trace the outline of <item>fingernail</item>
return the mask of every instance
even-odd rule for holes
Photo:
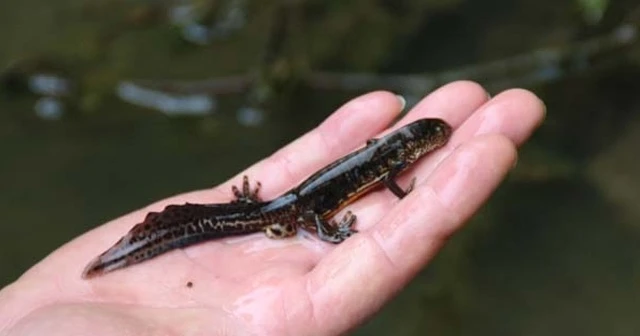
[[[547,112],[547,107],[545,103],[542,99],[538,98],[539,99],[543,109],[543,119],[542,117],[541,122],[546,118]]]
[[[399,102],[400,102],[400,107],[401,105],[400,111],[404,110],[404,109],[406,106],[406,100],[403,96],[396,94],[396,96]]]

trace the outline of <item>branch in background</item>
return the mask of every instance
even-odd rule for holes
[[[556,80],[566,76],[587,71],[610,63],[612,56],[620,58],[629,53],[638,36],[637,19],[622,25],[610,33],[560,47],[535,50],[519,55],[481,64],[471,65],[436,73],[422,74],[336,73],[310,70],[300,63],[300,56],[290,44],[291,29],[300,29],[289,22],[295,11],[295,5],[287,3],[277,10],[264,49],[264,53],[257,68],[247,74],[196,81],[150,80],[141,79],[120,81],[115,89],[118,96],[127,102],[155,109],[172,115],[193,114],[212,113],[216,104],[212,96],[232,94],[245,94],[247,107],[260,109],[271,100],[285,93],[286,88],[297,85],[305,85],[313,89],[362,92],[378,89],[385,89],[403,93],[410,102],[412,97],[419,97],[441,85],[454,80],[469,79],[481,82],[491,91],[514,86],[527,87]],[[0,78],[5,91],[17,90],[25,86],[31,92],[57,100],[74,94],[72,82],[56,72],[49,73],[36,67],[30,71],[28,65],[26,70],[9,68]],[[239,0],[230,0],[223,14],[242,10],[247,2]],[[52,90],[51,80],[43,81],[54,77],[66,85],[64,90]],[[46,111],[52,111],[50,103],[40,105],[47,107]],[[161,106],[164,101],[171,106]],[[59,115],[46,112],[45,115]]]
[[[542,49],[533,51],[520,55],[486,63],[462,67],[432,74],[416,75],[386,75],[355,73],[350,74],[340,73],[318,72],[311,73],[307,80],[309,86],[322,89],[365,91],[382,88],[410,94],[424,94],[443,84],[460,79],[468,79],[480,81],[490,89],[499,89],[514,86],[529,86],[556,80],[564,76],[585,71],[598,65],[598,56],[630,46],[638,40],[638,29],[635,25],[625,24],[610,34],[596,37],[588,40],[563,47]]]
[[[183,81],[161,80],[146,80],[142,79],[126,81],[139,86],[151,89],[177,93],[189,94],[214,94],[218,95],[243,93],[254,81],[253,76],[245,75],[224,77],[197,81]]]
[[[431,74],[408,74],[389,75],[369,73],[337,73],[313,71],[302,78],[304,84],[316,89],[351,91],[367,91],[382,88],[402,93],[422,95],[445,83],[459,79],[468,79],[480,81],[489,88],[497,89],[515,86],[529,86],[557,80],[561,77],[586,71],[599,65],[600,56],[632,46],[638,40],[638,30],[635,25],[627,24],[618,28],[609,34],[592,38],[588,40],[563,47],[542,49],[492,62],[468,66]],[[172,92],[210,94],[215,95],[244,92],[256,84],[256,76],[245,75],[198,81],[188,81],[178,82],[174,81],[138,80],[131,81],[132,83],[157,90],[164,90]]]

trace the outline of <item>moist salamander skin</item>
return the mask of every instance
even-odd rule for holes
[[[331,219],[336,213],[352,202],[378,186],[383,185],[399,198],[403,198],[413,188],[413,182],[406,191],[395,183],[395,177],[423,156],[445,145],[452,133],[452,128],[442,119],[419,119],[377,139],[369,139],[365,146],[335,161],[312,175],[296,187],[271,201],[262,201],[258,195],[260,183],[252,190],[248,178],[244,177],[241,190],[235,187],[231,188],[236,198],[232,202],[217,204],[194,204],[170,205],[161,211],[148,213],[143,221],[135,226],[109,249],[92,260],[83,271],[83,278],[89,278],[145,261],[171,250],[214,239],[263,231],[269,238],[282,238],[294,236],[299,228],[316,233],[321,240],[333,243],[340,243],[356,232],[352,227],[357,217],[348,211],[338,223]]]

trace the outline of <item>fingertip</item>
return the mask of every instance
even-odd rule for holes
[[[450,142],[450,146],[454,146],[461,143],[467,142],[470,138],[485,134],[498,133],[505,136],[517,145],[521,144],[530,137],[537,127],[544,121],[545,111],[544,103],[534,94],[528,90],[520,89],[511,89],[501,92],[495,96],[476,110],[456,131]]]
[[[355,98],[347,102],[340,107],[315,130],[322,136],[327,144],[335,148],[330,148],[331,153],[341,154],[358,146],[365,143],[366,140],[383,130],[393,121],[402,110],[404,106],[403,100],[398,98],[397,94],[387,91],[375,91]]]
[[[379,111],[389,113],[389,112],[398,114],[404,107],[404,99],[400,96],[388,91],[374,91],[354,98],[348,101],[338,108],[327,120],[334,118],[340,118],[347,114],[351,114],[361,112],[367,112],[367,113]]]
[[[450,83],[443,86],[434,91],[424,98],[414,106],[403,123],[407,123],[416,119],[428,117],[441,118],[445,120],[450,124],[455,127],[459,125],[463,122],[478,108],[489,100],[489,96],[486,90],[476,82],[463,80]]]
[[[507,89],[494,97],[494,99],[500,99],[517,106],[512,109],[516,110],[520,118],[520,125],[530,127],[530,132],[524,132],[518,137],[514,137],[513,139],[517,144],[524,142],[536,128],[542,124],[546,116],[546,105],[536,94],[528,90],[520,88]]]
[[[492,96],[485,89],[482,85],[474,81],[466,80],[458,80],[447,84],[434,91],[434,93],[438,93],[443,91],[452,94],[454,99],[459,99],[463,98],[474,102],[478,102],[483,103],[489,100]]]
[[[403,110],[403,103],[396,94],[388,91],[375,91],[357,97],[348,101],[341,106],[322,123],[318,128],[322,133],[334,133],[336,130],[340,132],[351,132],[356,131],[356,134],[362,133],[357,130],[369,129],[365,133],[369,136],[376,134],[390,124],[393,119]],[[361,127],[364,125],[368,127]]]
[[[400,109],[402,112],[406,106],[407,102],[405,98],[402,95],[396,94],[396,97],[400,103]]]
[[[463,90],[471,92],[472,91],[480,93],[481,92],[486,98],[490,97],[489,93],[485,90],[483,86],[477,82],[470,80],[456,80],[445,85],[441,88],[449,87],[449,86],[457,88],[459,90]]]
[[[515,144],[506,136],[499,134],[485,134],[473,138],[457,147],[436,169],[427,181],[444,207],[450,211],[458,221],[462,221],[472,215],[489,196],[513,167],[517,159],[517,150]]]
[[[491,134],[479,137],[476,143],[472,143],[472,146],[480,146],[485,148],[478,148],[479,151],[483,151],[496,159],[493,163],[493,167],[498,174],[502,177],[515,167],[518,157],[518,152],[516,144],[512,140],[505,136],[500,134]]]

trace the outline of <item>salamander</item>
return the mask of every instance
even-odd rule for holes
[[[335,161],[312,175],[297,186],[271,201],[263,201],[259,196],[260,182],[252,189],[246,175],[241,188],[231,187],[235,198],[231,203],[169,205],[159,212],[149,212],[142,222],[136,225],[114,245],[89,263],[82,274],[85,279],[145,261],[171,250],[185,247],[208,240],[263,231],[270,238],[283,238],[295,235],[299,228],[316,233],[321,240],[333,243],[340,243],[357,232],[353,227],[357,217],[348,210],[339,223],[332,219],[337,212],[376,187],[383,185],[400,199],[413,189],[415,177],[407,189],[403,189],[395,182],[395,177],[424,155],[445,145],[452,132],[451,126],[441,119],[420,119],[377,139],[368,140],[365,146]]]

